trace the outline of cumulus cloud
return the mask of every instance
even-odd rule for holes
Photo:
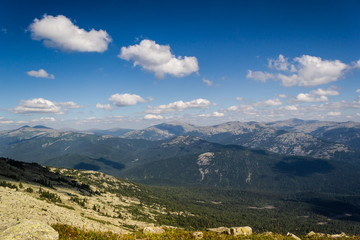
[[[55,79],[55,76],[52,74],[47,73],[44,69],[41,69],[37,71],[33,70],[27,72],[26,71],[27,75],[34,77],[40,78]]]
[[[54,102],[41,98],[34,98],[36,99],[25,100],[21,100],[19,105],[12,110],[16,113],[24,114],[39,113],[60,114],[62,114],[61,107],[56,105]]]
[[[282,103],[279,98],[274,98],[276,99],[269,99],[265,101],[264,102],[265,106],[278,106],[282,104]]]
[[[254,110],[255,108],[253,106],[249,105],[240,105],[238,106],[231,106],[226,109],[226,110],[231,112],[234,111],[250,112]]]
[[[241,97],[237,97],[236,100],[239,101],[243,101],[243,98]]]
[[[118,57],[127,61],[133,61],[133,66],[140,66],[144,69],[149,71],[155,73],[157,78],[164,78],[165,74],[168,74],[177,77],[183,77],[199,70],[197,58],[195,57],[180,57],[182,56],[177,57],[171,53],[169,45],[160,45],[153,41],[148,39],[144,39],[138,44],[126,47],[122,47],[120,53]]]
[[[126,106],[130,106],[135,105],[139,103],[145,103],[146,101],[145,99],[140,96],[135,94],[131,94],[127,93],[123,94],[115,93],[117,94],[113,94],[108,100],[112,102],[112,104],[121,107]]]
[[[360,89],[357,89],[356,92],[359,93],[360,93]]]
[[[60,106],[64,107],[68,109],[77,109],[82,107],[74,102],[70,101],[67,102],[62,102],[54,103],[58,106]]]
[[[5,117],[0,117],[0,124],[12,124],[16,122],[14,121],[9,119],[3,118]]]
[[[214,112],[210,114],[200,114],[199,117],[223,117],[224,115],[224,113],[216,112]]]
[[[182,101],[178,101],[165,105],[161,105],[154,107],[149,106],[147,111],[145,112],[156,114],[174,112],[179,112],[183,111],[187,109],[200,108],[207,108],[211,105],[213,105],[210,101],[205,99],[200,98],[190,101],[186,102]]]
[[[253,79],[258,81],[265,82],[269,79],[274,78],[274,75],[266,72],[256,71],[253,72],[252,70],[248,70],[248,75],[247,73],[246,78]]]
[[[203,82],[209,86],[212,86],[213,84],[213,82],[207,79],[203,78],[202,81]]]
[[[278,59],[269,59],[268,62],[268,67],[271,69],[275,69],[281,71],[287,71],[289,69],[289,65],[288,58],[285,58],[281,53],[278,57]]]
[[[350,69],[350,65],[343,63],[339,60],[324,60],[319,57],[307,55],[303,55],[295,58],[290,62],[287,57],[286,59],[281,53],[277,59],[269,59],[268,68],[279,72],[270,73],[259,71],[255,71],[249,70],[246,77],[265,82],[269,79],[281,80],[283,86],[289,87],[296,86],[301,86],[308,87],[331,83],[336,81],[343,76],[345,70]],[[360,65],[360,59],[354,66]]]
[[[164,119],[164,117],[160,115],[148,114],[144,116],[144,119],[149,120],[160,120]]]
[[[285,110],[294,111],[298,110],[297,106],[293,105],[288,105],[284,107]]]
[[[103,109],[108,111],[112,110],[112,108],[110,104],[103,104],[97,103],[96,106],[96,108]]]
[[[41,117],[43,118],[35,119],[31,120],[31,122],[56,122],[56,119],[53,117]]]
[[[329,116],[340,116],[341,114],[341,112],[330,112],[326,114]]]
[[[324,102],[328,101],[328,97],[326,96],[334,96],[339,95],[339,92],[334,89],[330,88],[326,90],[319,88],[318,89],[310,91],[309,93],[302,93],[298,94],[295,100],[299,102]]]
[[[360,68],[360,60],[358,60],[358,61],[354,63],[354,67],[356,68]]]
[[[319,96],[309,93],[301,93],[297,95],[296,100],[296,101],[301,102],[324,102],[328,101],[328,97],[324,96]]]
[[[281,80],[283,85],[287,87],[295,86],[295,85],[308,87],[320,85],[325,84],[336,81],[342,76],[344,71],[348,66],[340,61],[338,60],[323,60],[319,57],[312,56],[306,55],[301,56],[293,59],[298,65],[296,73],[289,76],[282,74],[278,74],[277,78]]]
[[[42,19],[34,19],[34,21],[29,27],[31,34],[32,39],[40,41],[42,40],[46,47],[58,48],[67,51],[90,52],[103,52],[107,50],[108,44],[112,41],[111,38],[106,31],[102,30],[98,30],[91,29],[89,32],[73,24],[71,20],[66,17],[62,15],[55,16],[48,15],[44,15]]]
[[[326,96],[334,96],[339,95],[339,92],[333,89],[328,89],[326,90],[319,88],[316,90],[311,91],[311,93],[316,95],[323,96],[323,95]]]
[[[13,112],[23,114],[33,114],[37,113],[42,114],[62,114],[69,109],[76,109],[81,108],[81,106],[72,101],[64,102],[53,102],[49,100],[42,98],[34,98],[36,99],[22,100],[20,101],[19,105],[12,110]]]

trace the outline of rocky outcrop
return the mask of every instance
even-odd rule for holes
[[[0,239],[5,240],[31,240],[35,239],[40,240],[55,240],[59,239],[59,234],[50,226],[40,221],[30,220],[28,220],[20,223],[11,227],[0,233]]]
[[[343,232],[339,234],[334,234],[330,235],[332,234],[327,234],[327,237],[330,238],[349,238],[349,236],[347,235]]]
[[[307,237],[323,237],[326,235],[323,233],[317,233],[313,231],[309,232],[306,236]]]
[[[287,236],[291,237],[296,240],[302,240],[294,234],[289,232],[288,231]]]
[[[252,228],[248,226],[244,226],[246,227],[234,227],[230,228],[230,231],[231,235],[237,236],[240,235],[251,235],[252,233]]]
[[[202,239],[203,237],[203,232],[193,232],[193,234],[192,234],[195,238],[196,239]]]
[[[158,234],[165,233],[164,229],[161,227],[146,227],[143,229],[143,233],[146,234]]]
[[[237,236],[240,235],[251,235],[252,233],[252,228],[248,226],[243,226],[245,227],[233,227],[229,228],[225,227],[211,228],[207,229],[208,231],[217,233],[218,234],[225,234]]]
[[[226,227],[220,227],[216,228],[208,228],[207,230],[211,232],[214,232],[218,234],[226,234],[230,235],[230,229]]]

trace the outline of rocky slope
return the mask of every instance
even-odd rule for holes
[[[155,205],[149,206],[141,202],[141,189],[136,185],[127,181],[118,179],[105,174],[91,171],[81,171],[41,167],[41,165],[19,162],[8,159],[0,158],[0,231],[4,230],[21,222],[28,220],[34,220],[52,224],[58,223],[71,225],[82,229],[121,232],[132,231],[135,225],[139,227],[151,226],[155,215],[163,213],[164,209],[159,205]],[[134,214],[134,209],[138,209],[142,211],[141,215],[143,220],[138,220],[139,216]],[[143,219],[147,219],[145,223]]]

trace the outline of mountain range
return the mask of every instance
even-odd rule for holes
[[[201,127],[179,122],[165,123],[141,130],[129,131],[120,136],[102,135],[86,132],[62,131],[40,126],[26,126],[13,130],[0,132],[0,155],[23,161],[32,162],[50,166],[101,171],[119,177],[124,177],[141,182],[155,184],[190,185],[202,185],[222,187],[232,187],[251,190],[289,192],[309,191],[328,192],[357,192],[359,184],[356,176],[360,169],[359,152],[357,146],[360,124],[350,122],[342,123],[311,121],[292,119],[285,121],[267,123],[247,122],[248,123],[232,122],[206,127]],[[337,179],[342,179],[341,184]]]

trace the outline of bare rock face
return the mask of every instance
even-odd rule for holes
[[[0,239],[5,240],[31,240],[35,239],[40,240],[58,240],[59,238],[59,234],[50,226],[40,221],[31,220],[27,220],[11,227],[0,233]]]
[[[143,229],[143,233],[146,234],[158,234],[165,233],[164,229],[161,227],[146,227]]]
[[[193,232],[193,234],[192,234],[195,238],[196,239],[202,239],[203,237],[203,232]]]
[[[246,227],[234,227],[230,228],[231,235],[237,236],[240,235],[251,235],[252,233],[252,228],[248,226],[244,226]]]
[[[287,236],[291,237],[296,240],[302,240],[294,234],[289,232],[288,231]]]
[[[207,230],[211,232],[214,232],[218,234],[226,234],[230,235],[230,229],[226,227],[220,227],[216,228],[208,228]]]

